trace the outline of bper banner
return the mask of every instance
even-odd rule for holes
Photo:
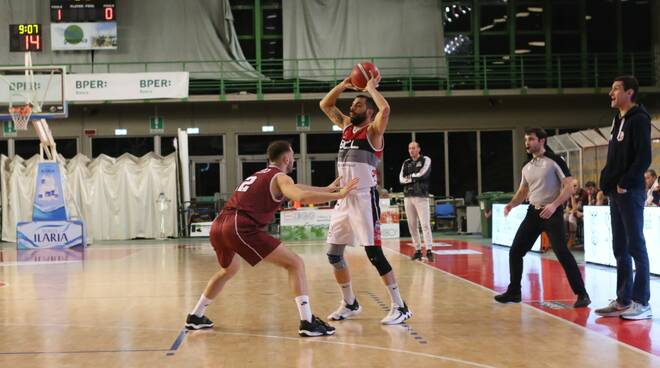
[[[65,96],[68,101],[93,101],[126,100],[156,99],[169,98],[188,98],[189,72],[155,72],[153,73],[118,73],[96,74],[67,74]]]

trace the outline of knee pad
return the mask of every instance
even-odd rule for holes
[[[328,260],[331,265],[338,271],[342,269],[346,268],[347,264],[344,259],[343,254],[345,246],[341,245],[335,245],[331,244],[327,254]]]
[[[379,273],[380,277],[390,272],[392,268],[388,261],[385,257],[383,253],[382,248],[378,246],[366,246],[365,250],[370,261],[375,267]]]

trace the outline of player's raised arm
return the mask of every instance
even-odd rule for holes
[[[371,77],[367,83],[365,90],[367,91],[374,101],[379,110],[374,119],[374,123],[369,126],[373,134],[381,137],[383,136],[388,124],[390,112],[390,107],[387,101],[377,89],[379,83],[381,78],[380,74],[374,76],[371,73]]]
[[[336,105],[336,101],[339,95],[348,88],[353,88],[349,77],[348,77],[333,88],[320,102],[320,108],[333,123],[343,129],[350,121],[350,118],[346,115],[342,113],[340,109]]]

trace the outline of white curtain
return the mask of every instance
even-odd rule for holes
[[[353,65],[367,57],[372,58],[384,77],[406,77],[412,72],[412,77],[444,77],[447,73],[444,55],[443,12],[440,0],[283,0],[283,47],[285,78],[295,78],[297,73],[302,79],[323,80],[342,79],[349,74]],[[302,61],[286,61],[286,59],[309,59]],[[347,58],[335,62],[334,58]]]
[[[120,240],[136,238],[155,238],[161,236],[176,236],[177,222],[176,209],[176,154],[163,157],[151,153],[139,158],[126,153],[117,158],[102,155],[92,160],[81,154],[66,162],[61,156],[59,160],[65,188],[65,196],[69,213],[72,218],[82,218],[86,224],[88,241],[99,240]],[[0,159],[0,179],[2,186],[2,241],[15,241],[16,223],[20,221],[31,221],[37,167],[39,160],[38,154],[27,160],[17,156],[12,160],[1,154]],[[159,200],[161,192],[168,201],[163,206]]]

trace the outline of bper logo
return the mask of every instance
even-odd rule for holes
[[[140,88],[161,88],[170,87],[173,85],[172,84],[171,80],[163,79],[143,79],[145,80],[140,80]]]
[[[82,81],[76,81],[75,85],[76,89],[92,89],[107,88],[109,83],[103,80],[84,80]]]

